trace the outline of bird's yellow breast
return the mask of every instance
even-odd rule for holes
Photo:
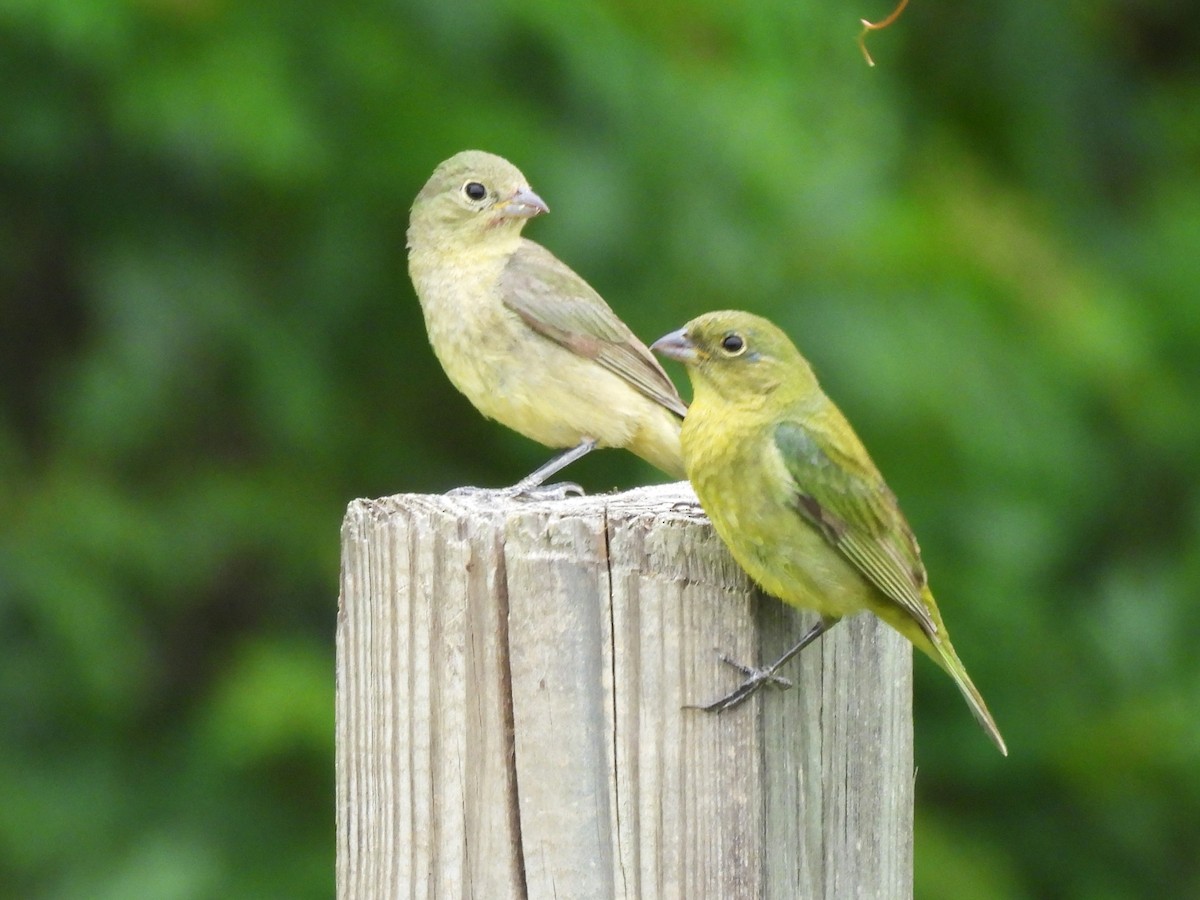
[[[761,408],[704,403],[698,396],[684,422],[681,437],[685,466],[703,508],[736,560],[766,592],[794,606],[816,610],[822,615],[842,617],[869,607],[872,590],[859,572],[798,512],[794,504],[795,484],[774,441],[771,420]]]

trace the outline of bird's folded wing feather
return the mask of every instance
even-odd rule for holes
[[[530,328],[581,356],[593,360],[624,379],[644,395],[682,417],[687,408],[668,376],[646,347],[582,278],[537,243],[523,241],[502,272],[499,284],[504,304],[519,316]]]
[[[774,434],[775,443],[794,482],[794,504],[799,514],[813,524],[875,587],[909,613],[929,636],[938,631],[921,597],[927,579],[915,539],[893,495],[855,437],[849,437],[855,446],[849,447],[831,431],[805,425],[793,420],[777,425]],[[836,409],[832,414],[845,423]]]

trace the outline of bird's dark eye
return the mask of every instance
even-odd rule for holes
[[[745,350],[745,343],[742,337],[736,333],[730,333],[724,337],[721,343],[722,349],[729,355],[734,356],[739,354]]]
[[[463,187],[463,192],[471,201],[478,201],[483,199],[487,194],[487,189],[482,183],[475,181],[467,182]]]

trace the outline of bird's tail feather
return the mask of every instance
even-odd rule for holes
[[[975,718],[1003,755],[1007,756],[1007,746],[982,696],[971,680],[964,666],[949,641],[944,638],[932,642],[935,652],[932,656],[951,676],[966,700]]]

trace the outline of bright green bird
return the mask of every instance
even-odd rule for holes
[[[463,151],[439,165],[413,202],[407,236],[409,271],[422,308],[431,346],[451,381],[481,413],[548,447],[568,449],[510,489],[527,494],[564,466],[597,447],[625,447],[673,477],[685,477],[678,435],[686,406],[656,358],[583,279],[541,246],[520,236],[527,220],[549,210],[517,168],[499,156],[479,151]]]
[[[893,495],[846,418],[822,391],[809,364],[783,332],[765,319],[744,312],[726,311],[703,315],[653,344],[654,351],[685,364],[695,392],[680,438],[687,474],[707,515],[741,567],[767,592],[792,605],[817,611],[822,620],[774,665],[757,671],[736,691],[706,708],[723,710],[740,702],[776,674],[777,669],[843,617],[867,609],[898,631],[951,675],[981,726],[1005,756],[1007,747],[984,701],[955,652],[928,584],[918,545]]]

